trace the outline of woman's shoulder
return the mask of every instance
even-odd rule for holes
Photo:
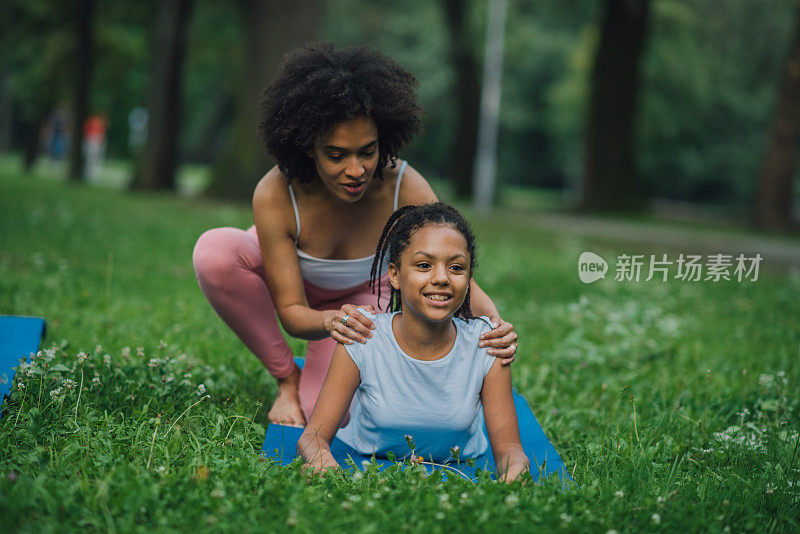
[[[295,226],[291,199],[287,182],[283,173],[275,166],[263,176],[256,186],[253,195],[253,209],[255,221],[257,226],[267,221],[273,227],[276,223],[288,231]]]
[[[407,162],[398,161],[394,169],[391,169],[392,175],[391,183],[395,184],[404,163],[405,163],[400,185],[398,203],[398,207],[402,207],[408,205],[419,205],[434,202],[438,200],[429,183],[420,173]]]
[[[271,203],[290,199],[289,190],[286,178],[276,165],[260,179],[255,188],[253,196],[254,205],[257,201]]]

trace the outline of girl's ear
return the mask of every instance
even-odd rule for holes
[[[387,269],[391,286],[396,290],[399,290],[399,281],[398,279],[399,271],[397,267],[394,263],[390,263]]]

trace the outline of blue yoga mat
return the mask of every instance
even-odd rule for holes
[[[37,353],[45,330],[45,319],[36,317],[6,316],[0,316],[0,407],[6,395],[10,394],[14,373],[14,369],[19,363],[20,359]]]
[[[513,396],[518,419],[521,441],[525,452],[531,462],[531,473],[534,480],[557,474],[563,486],[574,482],[559,455],[539,424],[524,397],[514,391]],[[298,440],[304,429],[276,424],[269,424],[262,450],[265,457],[273,459],[285,467],[297,458],[296,449]],[[468,466],[464,461],[438,466],[423,464],[427,471],[440,470],[445,478],[449,474],[477,481],[477,469],[488,470],[494,476],[496,468],[492,454],[475,459],[475,466]],[[360,453],[335,437],[331,444],[331,452],[342,468],[349,471],[353,469],[347,460],[352,460],[358,469],[362,469],[363,462],[369,462],[372,458]],[[375,461],[382,470],[396,463],[388,460],[375,458]],[[303,358],[294,358],[301,369],[304,362]]]

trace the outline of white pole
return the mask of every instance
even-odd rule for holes
[[[502,77],[504,29],[507,9],[507,0],[488,0],[488,17],[481,101],[478,129],[478,138],[473,176],[474,192],[473,203],[479,213],[486,214],[490,211],[494,201],[496,182],[497,145]]]

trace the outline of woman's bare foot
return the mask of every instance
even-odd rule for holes
[[[296,427],[304,427],[306,422],[301,408],[298,391],[299,383],[300,370],[296,367],[294,372],[288,377],[278,380],[278,393],[275,401],[268,415],[270,422],[273,423]]]

